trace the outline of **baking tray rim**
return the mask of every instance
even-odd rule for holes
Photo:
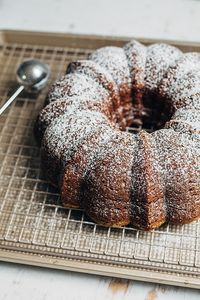
[[[176,44],[177,46],[192,47],[196,47],[200,49],[200,42],[194,41],[188,41],[171,39],[149,38],[138,37],[130,36],[118,36],[102,35],[90,34],[70,33],[68,32],[64,33],[45,31],[18,30],[7,29],[0,29],[0,43],[3,42],[12,43],[16,42],[17,43],[21,41],[23,43],[24,39],[29,38],[28,44],[33,44],[36,38],[38,43],[39,41],[39,45],[55,46],[53,38],[55,38],[58,43],[59,40],[61,44],[57,45],[62,47],[67,46],[69,47],[69,43],[68,39],[74,40],[78,38],[79,42],[89,40],[93,41],[95,38],[95,42],[105,43],[112,42],[122,43],[132,40],[130,39],[135,39],[143,43],[148,44],[159,42],[167,43],[172,44]],[[63,39],[67,39],[64,42]],[[51,37],[53,39],[48,39]]]

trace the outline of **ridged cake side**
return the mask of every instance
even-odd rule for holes
[[[53,85],[46,99],[46,106],[41,112],[38,117],[35,129],[38,139],[42,141],[42,163],[51,182],[59,186],[61,191],[61,199],[64,206],[71,207],[82,207],[94,221],[105,226],[121,226],[131,224],[136,227],[146,230],[153,229],[168,221],[178,224],[188,223],[200,217],[200,55],[196,53],[183,54],[180,50],[172,46],[164,44],[154,44],[147,47],[136,41],[131,41],[122,48],[116,47],[104,47],[96,50],[90,55],[88,60],[73,62],[67,67],[67,74]],[[139,125],[152,117],[159,127],[164,122],[163,127],[150,134],[143,130],[136,135],[121,131],[132,122]]]

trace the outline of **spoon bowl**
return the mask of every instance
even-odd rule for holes
[[[24,61],[19,65],[19,66],[16,73],[17,80],[20,85],[13,95],[8,99],[0,109],[0,116],[7,108],[16,98],[24,89],[28,91],[34,92],[38,92],[40,90],[45,87],[49,78],[50,74],[50,71],[49,66],[36,59],[28,59]]]
[[[42,89],[46,84],[50,74],[49,66],[36,59],[28,59],[19,65],[19,66],[16,73],[18,82],[25,87],[26,90],[33,91],[38,91]]]

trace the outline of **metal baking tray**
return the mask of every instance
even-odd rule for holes
[[[19,98],[0,118],[0,260],[82,272],[176,285],[200,288],[200,222],[196,221],[188,225],[178,226],[167,224],[151,232],[145,232],[129,227],[125,227],[116,229],[103,227],[95,224],[80,210],[63,208],[60,204],[59,194],[57,190],[47,183],[40,167],[40,151],[33,137],[33,124],[38,111],[42,108],[48,86],[39,95],[24,93]],[[43,60],[51,66],[52,74],[49,84],[63,74],[69,61],[85,58],[93,49],[106,45],[122,45],[131,38],[102,37],[49,33],[11,31],[3,30],[0,34],[0,98],[3,103],[16,87],[15,71],[19,63],[25,58],[34,57]],[[188,43],[172,41],[166,41],[179,47],[185,51],[200,51],[200,43]],[[139,39],[146,44],[159,41]]]

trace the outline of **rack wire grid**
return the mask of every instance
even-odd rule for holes
[[[48,86],[39,94],[30,94],[24,92],[18,99],[0,118],[0,248],[9,251],[28,253],[62,258],[64,260],[68,258],[109,265],[131,269],[146,271],[153,270],[160,273],[174,274],[187,280],[187,278],[199,279],[200,271],[200,222],[196,221],[188,225],[178,226],[167,224],[151,232],[140,231],[130,227],[114,228],[106,228],[93,223],[82,210],[62,208],[58,191],[47,182],[40,168],[40,150],[35,141],[33,134],[33,126],[35,118],[42,107],[48,90]],[[52,75],[49,84],[64,73],[67,63],[73,60],[83,59],[91,52],[90,48],[86,49],[20,44],[7,43],[0,46],[0,96],[3,104],[16,87],[15,70],[20,62],[29,57],[34,57],[40,59],[50,65]]]

